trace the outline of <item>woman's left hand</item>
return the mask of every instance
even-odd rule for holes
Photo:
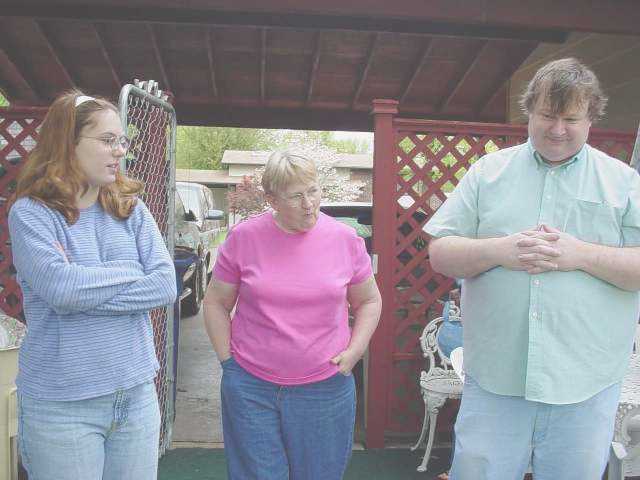
[[[362,355],[350,349],[346,349],[331,359],[332,363],[338,366],[340,373],[346,376],[350,374],[353,368]]]

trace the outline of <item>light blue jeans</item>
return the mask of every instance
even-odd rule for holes
[[[583,402],[574,404],[558,405],[545,404],[526,400],[522,397],[496,395],[481,388],[470,376],[466,374],[461,405],[455,427],[456,441],[451,480],[489,480],[502,479],[509,480],[522,479],[530,462],[535,480],[600,480],[607,463],[620,391],[620,383],[616,383]]]
[[[149,382],[126,390],[120,390],[108,395],[79,401],[48,401],[34,399],[23,395],[19,396],[19,441],[22,460],[31,480],[156,480],[157,472],[160,414],[154,382]]]
[[[292,386],[282,386],[259,379],[246,371],[231,358],[223,362],[223,374],[221,384],[223,433],[229,480],[341,480],[351,455],[355,417],[355,385],[353,375],[345,376],[339,373],[325,380],[308,384]]]

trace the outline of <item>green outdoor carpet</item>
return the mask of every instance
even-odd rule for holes
[[[431,480],[435,475],[441,472],[448,460],[449,451],[445,449],[434,450],[431,457],[429,472],[423,473],[417,473],[416,468],[420,463],[423,450],[412,452],[407,449],[387,449],[377,450],[354,451],[353,455],[344,480],[403,480],[408,479]],[[158,480],[227,480],[226,467],[223,449],[177,449],[168,452],[160,461]]]

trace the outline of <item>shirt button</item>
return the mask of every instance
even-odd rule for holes
[[[533,280],[535,281],[533,282],[535,286],[538,286],[540,283],[540,281],[536,279],[537,280]]]
[[[546,198],[550,200],[551,199],[551,195],[547,195]]]
[[[550,175],[555,175],[555,171],[552,170],[550,173]]]
[[[532,315],[533,318],[537,318],[537,312],[533,312]]]

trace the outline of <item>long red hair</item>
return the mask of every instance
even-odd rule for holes
[[[111,109],[118,114],[118,109],[110,102],[103,98],[86,100],[76,107],[76,99],[84,94],[76,89],[61,95],[53,102],[41,126],[37,143],[34,149],[30,152],[18,178],[15,198],[29,197],[59,211],[66,219],[69,224],[74,224],[78,219],[79,211],[75,204],[78,194],[84,193],[88,189],[83,173],[78,166],[75,154],[75,149],[81,132],[84,127],[95,122],[95,113]],[[128,218],[136,205],[138,194],[143,190],[143,183],[117,172],[115,182],[100,188],[98,200],[104,209],[113,216],[120,219]]]

